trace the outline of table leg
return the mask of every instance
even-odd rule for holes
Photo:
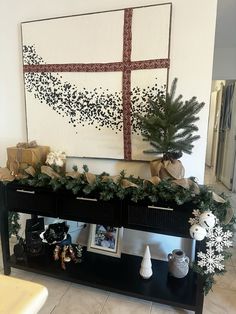
[[[5,196],[3,192],[2,186],[1,185],[0,202],[0,230],[1,238],[2,254],[4,270],[4,274],[6,275],[10,275],[11,271],[10,264],[10,257],[9,238],[8,218],[8,211],[5,210],[5,206],[4,202]]]

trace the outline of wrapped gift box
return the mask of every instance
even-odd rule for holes
[[[29,148],[23,148],[11,147],[7,148],[7,156],[8,158],[7,163],[7,167],[11,170],[12,166],[17,164],[19,170],[20,169],[24,169],[31,165],[33,166],[37,164],[37,163],[41,163],[44,164],[46,160],[47,156],[47,155],[50,151],[50,150],[49,146],[35,146],[37,147]]]

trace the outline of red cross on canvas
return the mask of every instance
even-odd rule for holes
[[[124,160],[132,160],[131,141],[131,71],[144,69],[169,68],[169,58],[161,59],[155,59],[135,61],[131,61],[132,39],[132,21],[133,9],[124,9],[124,16],[123,39],[123,57],[121,62],[103,63],[81,63],[59,64],[46,64],[28,65],[24,65],[24,72],[122,72],[122,89],[123,111],[123,132],[124,154]]]

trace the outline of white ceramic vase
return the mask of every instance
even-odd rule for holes
[[[188,273],[189,269],[189,257],[186,256],[184,251],[183,251],[179,249],[176,249],[171,252],[173,253],[168,254],[168,261],[169,261],[168,265],[169,271],[172,276],[176,278],[181,278],[185,277]]]

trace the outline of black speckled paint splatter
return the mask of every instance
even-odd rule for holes
[[[110,93],[108,89],[104,89],[100,87],[88,90],[84,87],[79,90],[77,86],[66,81],[63,82],[59,73],[41,72],[25,72],[25,87],[28,92],[33,93],[34,97],[39,100],[42,104],[46,104],[52,109],[68,121],[75,129],[79,126],[94,125],[97,130],[108,128],[114,131],[119,132],[123,131],[122,100],[122,91]],[[131,92],[131,112],[132,134],[140,134],[140,122],[136,114],[146,115],[149,110],[148,98],[155,100],[156,94],[165,88],[159,89],[156,83],[155,86],[142,89],[138,87],[134,87]],[[23,45],[23,52],[24,64],[30,65],[45,64],[43,58],[37,55],[34,45],[27,46]]]

